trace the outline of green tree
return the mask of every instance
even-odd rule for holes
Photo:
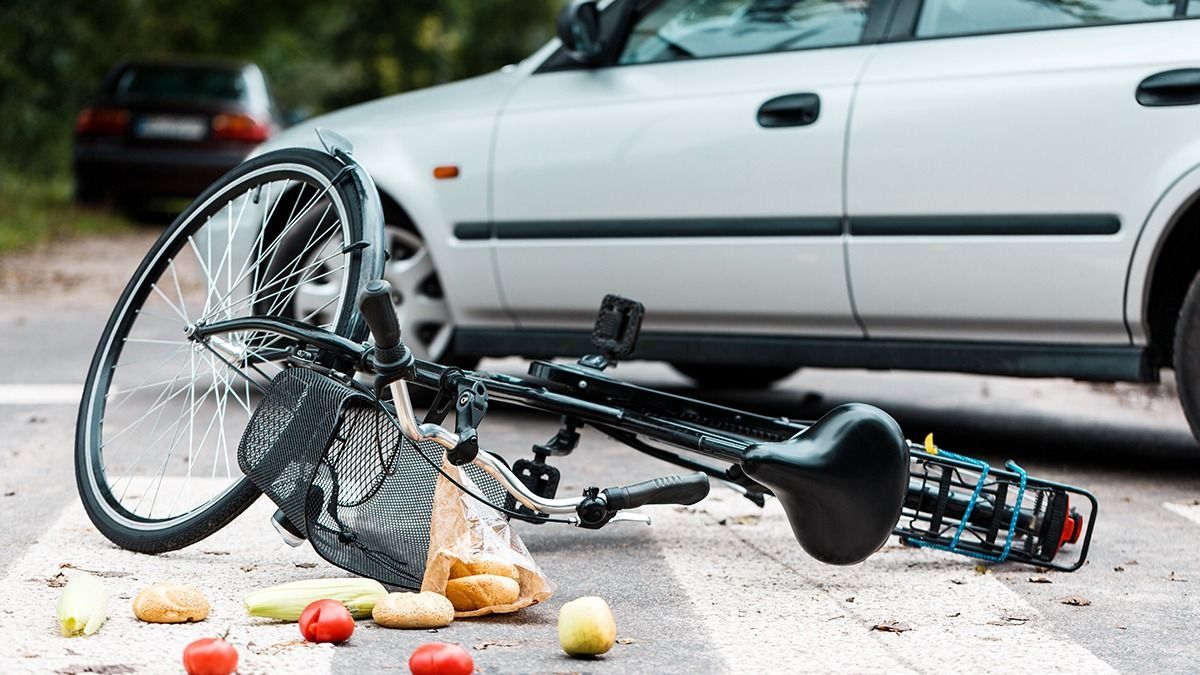
[[[552,34],[554,15],[562,0],[362,0],[352,3],[332,3],[325,0],[263,0],[249,5],[233,0],[182,2],[175,0],[4,0],[0,5],[0,129],[0,169],[39,174],[61,173],[67,166],[74,117],[94,93],[108,69],[126,55],[200,55],[242,58],[258,62],[264,68],[282,105],[319,111],[481,73],[525,57]]]

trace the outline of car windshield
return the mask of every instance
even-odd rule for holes
[[[115,93],[118,98],[125,99],[193,101],[240,101],[246,98],[247,90],[246,83],[241,71],[224,68],[212,68],[185,66],[141,65],[128,67],[121,75],[116,84]]]

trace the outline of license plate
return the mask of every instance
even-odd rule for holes
[[[200,140],[206,135],[208,128],[205,118],[190,116],[156,115],[148,115],[142,117],[136,127],[135,132],[137,136],[144,138],[168,139],[177,140]]]

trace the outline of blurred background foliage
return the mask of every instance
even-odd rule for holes
[[[281,106],[315,114],[365,100],[487,72],[527,56],[553,34],[553,20],[562,0],[356,0],[348,3],[325,0],[262,0],[249,4],[238,0],[1,0],[0,9],[0,172],[61,178],[69,167],[70,142],[75,116],[99,86],[106,71],[125,55],[210,55],[254,60],[263,68]]]

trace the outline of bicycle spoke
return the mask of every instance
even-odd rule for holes
[[[147,522],[174,521],[215,500],[243,479],[236,456],[240,435],[254,412],[256,402],[285,364],[280,361],[294,341],[268,332],[244,330],[193,341],[182,333],[188,325],[258,315],[279,315],[306,322],[336,325],[348,260],[357,253],[346,251],[345,215],[328,179],[320,182],[295,174],[254,181],[205,204],[180,231],[164,239],[166,248],[142,279],[110,348],[113,355],[104,365],[106,389],[94,399],[96,434],[93,455],[106,500],[120,512]]]

